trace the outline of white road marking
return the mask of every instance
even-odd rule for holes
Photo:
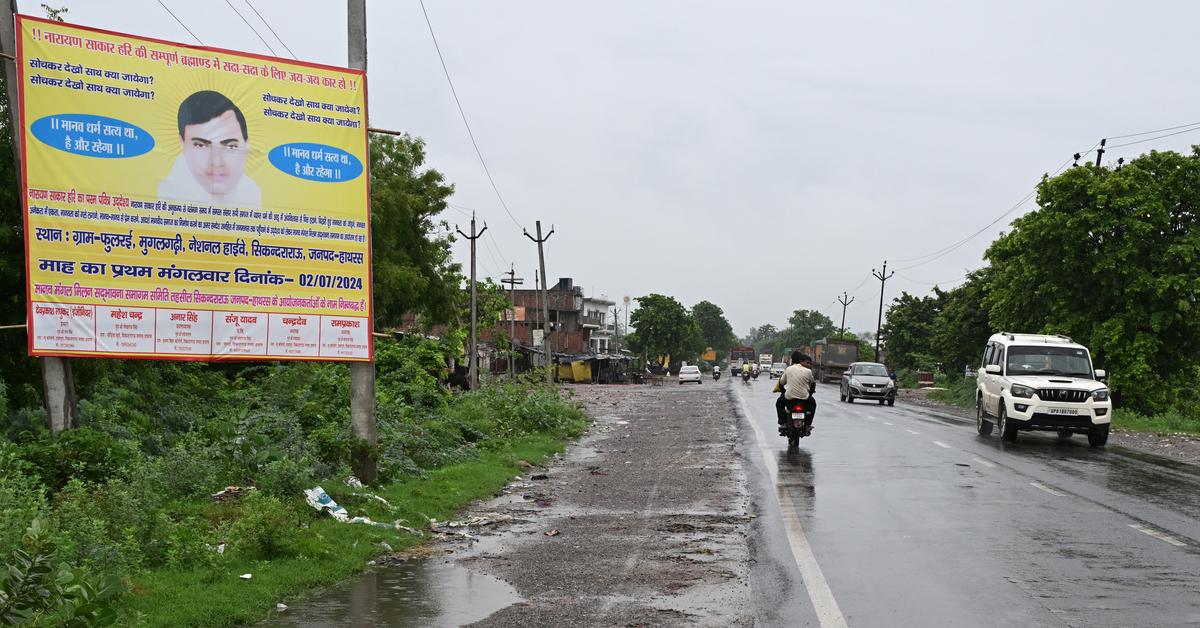
[[[890,426],[894,426],[894,423],[889,422],[885,421],[884,420],[884,424]]]
[[[1130,527],[1135,529],[1157,539],[1177,547],[1184,547],[1188,544],[1174,537],[1139,524],[1129,524]]]
[[[932,441],[934,444],[947,449],[952,449],[952,447],[951,446],[939,441],[934,440],[936,441]]]
[[[986,467],[990,468],[994,468],[997,466],[991,462],[978,457],[972,458],[972,460]]]
[[[790,496],[786,490],[777,490],[784,525],[794,559],[799,569],[815,613],[822,628],[848,628],[848,625],[815,557],[800,522]],[[754,419],[747,406],[745,399],[739,392],[738,396],[743,414],[755,432],[757,444],[773,484],[778,487],[778,468],[773,449],[768,447],[763,432]]]
[[[1030,484],[1036,488],[1053,495],[1061,497],[1066,496],[1067,494],[1056,489],[1049,487],[1037,482],[1031,482]]]
[[[910,429],[906,429],[906,431],[910,433],[910,434],[917,435],[920,433],[918,432]]]

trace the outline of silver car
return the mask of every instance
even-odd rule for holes
[[[844,402],[853,403],[855,399],[877,400],[880,405],[886,404],[890,406],[894,405],[896,394],[896,386],[887,369],[883,364],[866,362],[856,362],[851,364],[842,375],[840,387],[840,400]]]

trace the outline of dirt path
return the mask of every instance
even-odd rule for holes
[[[609,626],[681,624],[721,626],[751,625],[746,534],[753,517],[748,515],[744,472],[736,451],[739,426],[724,387],[706,381],[702,386],[628,387],[575,386],[571,389],[597,423],[559,462],[544,470],[531,469],[508,493],[465,514],[501,513],[515,518],[510,524],[480,528],[490,533],[469,547],[459,547],[446,559],[505,580],[524,598],[473,626]]]

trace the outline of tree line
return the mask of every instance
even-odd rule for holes
[[[1197,380],[1200,376],[1200,184],[1200,146],[1188,154],[1152,151],[1116,168],[1079,165],[1053,177],[1045,176],[1037,188],[1037,209],[1013,221],[1012,226],[985,250],[986,267],[970,273],[959,287],[922,296],[903,293],[890,304],[881,334],[889,361],[898,368],[931,368],[938,363],[958,372],[966,365],[978,366],[987,337],[997,331],[1064,334],[1090,348],[1096,367],[1106,369],[1115,399],[1124,406],[1146,414],[1175,410],[1197,417]]]

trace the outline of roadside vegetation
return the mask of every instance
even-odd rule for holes
[[[1012,228],[991,244],[984,255],[988,265],[967,275],[963,284],[922,297],[905,293],[891,301],[882,333],[889,363],[895,368],[930,371],[944,369],[947,389],[936,397],[973,406],[973,379],[961,382],[964,366],[978,367],[987,337],[998,331],[1065,334],[1090,348],[1096,367],[1106,370],[1115,405],[1114,428],[1160,432],[1200,433],[1200,286],[1200,215],[1193,209],[1200,204],[1200,146],[1188,154],[1152,151],[1116,168],[1081,165],[1042,180],[1038,188],[1038,208],[1013,221]]]
[[[454,395],[437,383],[452,347],[417,335],[377,344],[380,482],[365,489],[347,485],[354,442],[348,419],[349,376],[344,364],[298,363],[232,367],[100,360],[82,389],[79,428],[51,436],[41,408],[22,408],[9,418],[0,447],[0,549],[9,575],[0,586],[0,623],[61,624],[81,611],[106,610],[79,625],[103,623],[106,618],[124,625],[218,625],[260,619],[279,600],[318,585],[331,583],[362,569],[374,555],[420,542],[424,537],[394,526],[427,529],[429,519],[445,519],[469,501],[492,494],[521,470],[517,461],[536,463],[560,450],[564,439],[582,431],[586,417],[537,378]],[[367,516],[384,526],[342,523],[306,505],[303,490],[320,485],[353,516]],[[91,599],[65,591],[44,595],[45,587],[62,581],[61,572],[92,589]],[[385,499],[390,507],[366,495],[367,491]]]

